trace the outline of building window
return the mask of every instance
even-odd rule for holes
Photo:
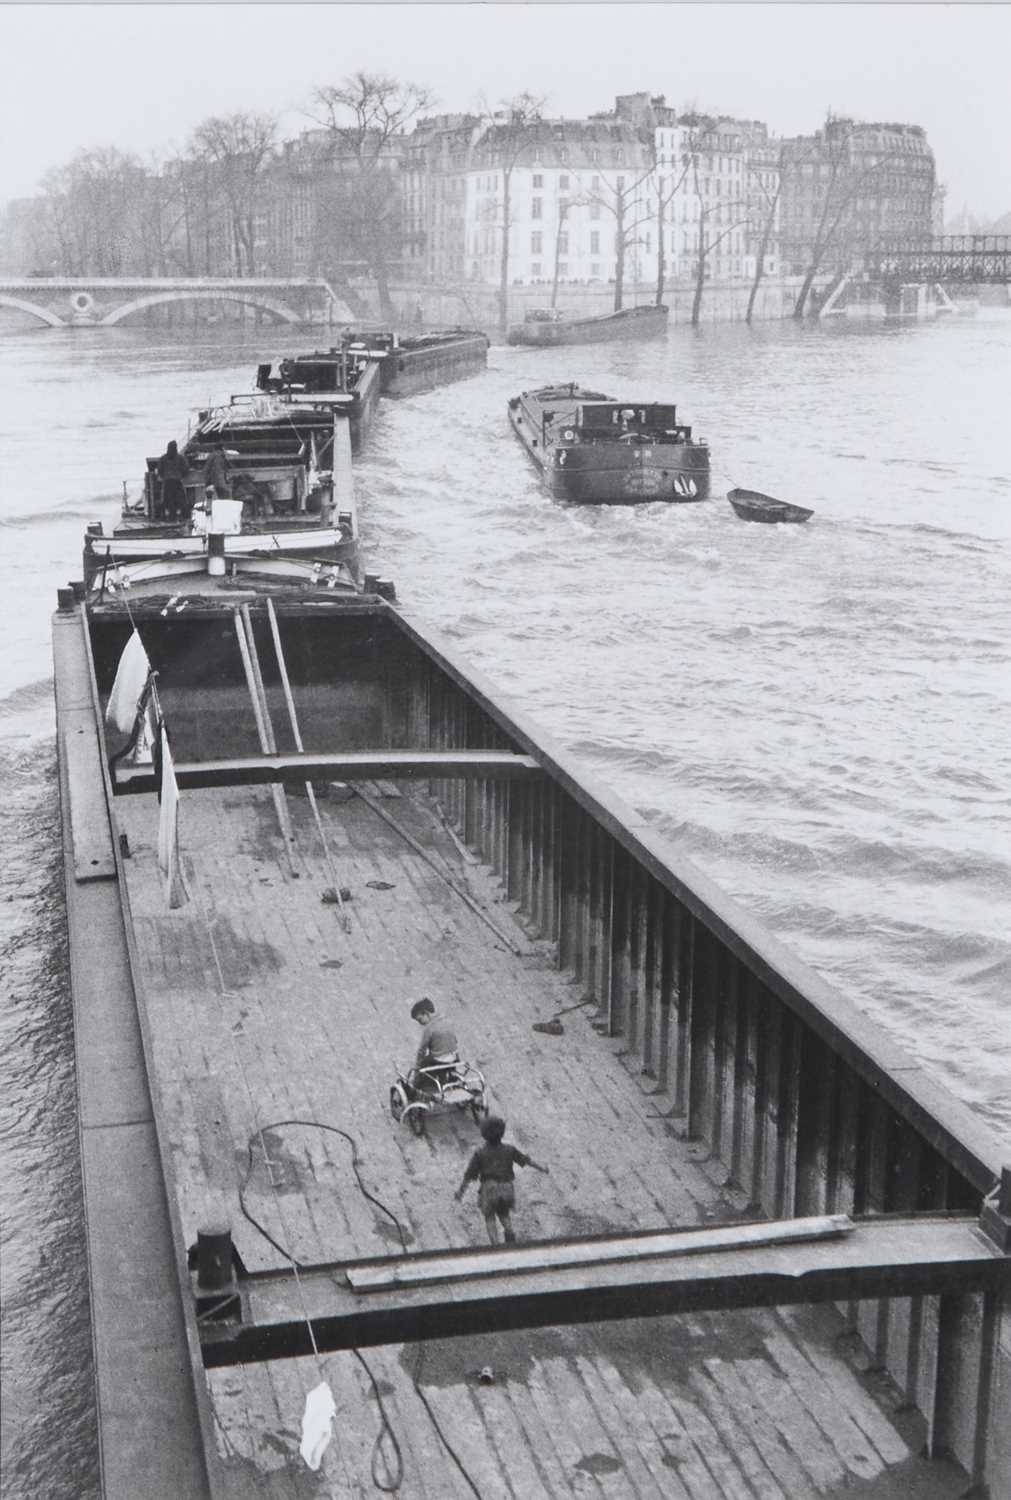
[[[558,235],[557,247],[559,255],[567,255],[569,248],[569,237],[567,233],[563,232]]]
[[[531,217],[534,219],[542,219],[542,199],[535,197],[531,203]]]
[[[599,263],[592,263],[590,269],[590,274],[592,278],[599,278],[600,274],[600,267]]]
[[[591,191],[598,191],[600,188],[600,178],[598,175],[594,175],[591,179]]]
[[[591,255],[596,255],[600,253],[600,236],[599,231],[593,231],[590,235],[590,251]]]
[[[592,220],[596,220],[600,218],[600,210],[601,206],[598,201],[590,204],[590,211],[589,216]]]
[[[542,252],[542,232],[534,232],[531,236],[531,253],[539,256]]]
[[[559,188],[559,191],[567,191],[569,188],[569,175],[560,175],[558,184]]]
[[[540,277],[542,268],[540,262],[532,262],[530,268],[530,273],[532,277]]]
[[[532,184],[534,189],[538,190],[543,188],[543,174],[535,174],[533,177]]]

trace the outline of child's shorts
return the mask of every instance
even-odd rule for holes
[[[479,1190],[479,1201],[482,1214],[487,1217],[504,1212],[511,1212],[514,1207],[514,1185],[510,1182],[490,1180],[481,1183]]]

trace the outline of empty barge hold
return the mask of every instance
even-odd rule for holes
[[[710,458],[708,444],[693,439],[691,426],[678,422],[674,404],[626,402],[571,384],[541,387],[512,398],[507,407],[511,426],[540,473],[545,488],[553,497],[580,503],[629,504],[650,501],[688,502],[707,499],[710,487]]]
[[[663,305],[640,305],[613,312],[587,317],[568,316],[553,309],[528,309],[523,323],[509,329],[507,339],[510,344],[543,347],[604,342],[615,340],[655,337],[666,333],[670,309]]]
[[[812,1499],[857,1488],[867,1500],[1011,1487],[1011,1453],[1003,1400],[1010,1378],[1011,1171],[1000,1178],[1005,1146],[860,1013],[583,772],[419,620],[370,592],[208,575],[181,600],[171,578],[134,581],[125,599],[62,589],[53,628],[62,819],[104,1499],[297,1500],[307,1488],[351,1500],[377,1475],[406,1496],[540,1500],[584,1495],[588,1475],[625,1495]],[[418,1043],[408,1008],[421,994],[436,996],[521,1147],[551,1168],[522,1187],[516,1221],[522,1243],[504,1250],[483,1245],[477,1205],[454,1206],[453,1190],[480,1137],[468,1114],[433,1116],[423,1138],[389,1116],[388,1083]],[[299,1429],[311,1393],[329,1390],[338,1412],[318,1475],[307,1474]],[[156,764],[132,727],[153,723],[162,752]],[[869,1349],[876,1377],[846,1350]]]

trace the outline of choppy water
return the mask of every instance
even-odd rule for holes
[[[492,349],[486,376],[383,408],[357,478],[367,548],[402,596],[542,725],[994,1125],[1011,1137],[1008,902],[1011,895],[1011,646],[1007,622],[1011,566],[1011,450],[1005,409],[1011,362],[1011,312],[982,309],[977,317],[901,329],[810,329],[784,325],[673,330],[664,343],[562,352]],[[190,406],[246,388],[256,358],[294,349],[289,336],[177,338],[120,330],[14,333],[0,339],[0,543],[5,566],[0,691],[2,1050],[4,1493],[14,1500],[89,1496],[96,1488],[70,1018],[57,846],[49,626],[57,586],[77,574],[84,522],[116,517],[123,480],[137,493],[144,457],[183,429]],[[816,507],[807,527],[759,527],[738,521],[725,503],[574,510],[546,499],[504,419],[506,397],[539,382],[573,378],[616,394],[673,400],[712,446],[717,491],[748,484]]]

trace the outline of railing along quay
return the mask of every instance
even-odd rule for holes
[[[511,752],[534,756],[545,774],[536,779],[460,778],[434,780],[431,787],[460,836],[494,869],[532,935],[555,943],[558,963],[598,1005],[598,1023],[668,1098],[686,1136],[704,1142],[757,1214],[777,1219],[816,1214],[957,1213],[988,1216],[999,1241],[1011,1224],[1011,1174],[1002,1174],[1001,1145],[976,1117],[936,1083],[873,1022],[791,953],[687,861],[676,860],[646,822],[580,771],[577,782],[561,751],[545,752],[543,739],[474,685],[475,673],[455,667],[450,653],[402,616],[431,665],[414,687],[404,730],[412,743],[438,750]],[[940,1295],[903,1296],[898,1272],[894,1296],[846,1303],[842,1307],[878,1367],[885,1367],[926,1420],[929,1453],[951,1454],[994,1495],[1011,1493],[1009,1433],[995,1402],[1011,1385],[1011,1310],[1007,1292],[973,1291],[956,1283]]]

